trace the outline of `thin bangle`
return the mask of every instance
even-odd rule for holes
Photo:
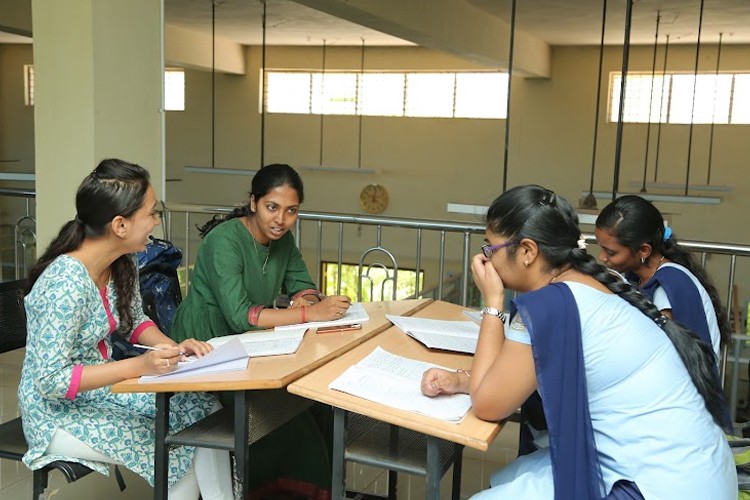
[[[303,306],[299,309],[301,309],[301,323],[305,323],[307,322],[306,317],[305,306]]]
[[[468,377],[466,378],[471,378],[470,372],[466,370],[462,369],[458,369],[457,368],[456,373],[463,373]]]

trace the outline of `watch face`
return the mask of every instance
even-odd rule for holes
[[[360,205],[363,210],[368,213],[381,213],[388,207],[389,197],[387,190],[383,186],[376,184],[369,184],[363,188],[360,194]]]

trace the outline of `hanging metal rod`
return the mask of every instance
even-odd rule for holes
[[[597,92],[594,116],[594,128],[593,137],[589,192],[583,200],[582,208],[596,208],[597,204],[596,199],[593,195],[593,189],[595,173],[598,137],[600,105],[601,101],[602,73],[604,45],[606,25],[607,7],[607,0],[604,0],[603,4],[601,28],[601,33],[599,49],[598,74],[597,83]]]
[[[666,86],[666,73],[670,38],[670,34],[667,34],[664,52],[664,57],[662,73],[663,76],[660,100],[660,106],[663,106]],[[662,125],[661,116],[657,128],[657,133],[656,150],[654,172],[654,182],[656,182],[658,173],[660,149]]]
[[[712,118],[710,128],[709,148],[708,155],[707,175],[706,184],[710,184],[711,182],[712,163],[713,157],[714,131],[715,127],[716,104],[718,81],[722,48],[722,43],[723,33],[719,33],[719,38],[717,52],[717,57],[715,74],[716,76],[714,83],[714,91],[712,113]]]
[[[611,195],[612,202],[616,199],[619,186],[619,180],[621,160],[622,141],[626,92],[626,86],[629,57],[632,16],[633,0],[627,0],[623,47],[622,72],[619,108],[616,137],[614,167],[612,192]]]
[[[504,146],[503,167],[503,173],[502,190],[504,193],[507,189],[508,165],[509,144],[510,132],[511,104],[512,78],[515,35],[516,13],[516,0],[512,0],[511,29],[509,47],[508,70],[507,97]]]
[[[267,5],[265,0],[260,0],[262,4],[262,43],[261,66],[261,93],[262,97],[261,104],[260,143],[260,161],[259,168],[263,168],[265,164],[265,127],[266,105],[266,53],[267,45],[266,41],[267,25],[266,23],[267,19]]]
[[[649,106],[647,118],[647,126],[644,161],[641,192],[646,192],[646,179],[647,175],[651,128],[652,123],[651,114],[652,116],[653,92],[655,73],[659,31],[660,21],[661,20],[660,11],[657,11],[652,63],[652,71],[650,85],[649,102]],[[659,106],[659,115],[661,118],[662,108],[662,104],[660,101]],[[662,86],[663,84],[663,77],[662,79]]]
[[[701,0],[696,50],[695,61],[693,87],[693,92],[691,110],[691,117],[689,129],[688,154],[686,166],[685,187],[684,194],[689,195],[689,182],[691,162],[692,152],[692,143],[694,127],[695,104],[697,87],[697,83],[699,60],[703,17],[704,9],[704,0]]]

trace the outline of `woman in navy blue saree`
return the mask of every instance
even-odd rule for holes
[[[422,389],[427,396],[468,391],[477,417],[493,421],[507,418],[536,391],[540,394],[549,431],[550,446],[521,457],[491,477],[490,487],[474,498],[602,499],[737,498],[737,482],[734,462],[720,423],[726,405],[713,373],[714,359],[711,349],[694,334],[671,321],[633,287],[588,256],[579,232],[577,214],[566,200],[539,186],[518,186],[498,197],[489,208],[486,223],[486,245],[472,261],[472,274],[486,304],[472,370],[467,373],[432,369],[423,374]],[[503,306],[506,288],[524,293],[514,300],[508,328],[496,312]]]

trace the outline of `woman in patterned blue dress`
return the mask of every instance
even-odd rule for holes
[[[513,188],[496,199],[487,212],[485,247],[472,259],[472,274],[486,304],[471,372],[454,372],[438,369],[427,370],[422,381],[422,391],[429,396],[468,391],[477,417],[497,421],[512,415],[536,390],[540,394],[549,431],[550,446],[520,457],[492,476],[489,489],[476,495],[476,499],[511,498],[573,500],[614,499],[733,499],[737,497],[737,477],[732,454],[722,431],[725,403],[721,388],[713,373],[715,363],[712,349],[693,333],[669,319],[631,285],[588,256],[584,239],[580,236],[577,215],[568,202],[547,189],[534,185]],[[506,329],[498,309],[503,307],[506,287],[523,293],[514,300],[510,323]]]
[[[155,194],[145,168],[119,160],[103,160],[84,180],[76,192],[76,218],[66,223],[30,272],[30,291],[25,299],[28,337],[19,390],[19,399],[24,431],[29,447],[23,461],[32,471],[56,460],[77,461],[104,474],[109,474],[109,464],[123,465],[153,484],[155,432],[155,402],[153,394],[115,394],[109,389],[112,384],[129,378],[172,372],[183,354],[204,355],[212,349],[209,344],[189,339],[178,344],[166,336],[143,314],[133,253],[144,250],[149,235],[159,222]],[[228,452],[201,448],[181,447],[170,452],[169,477],[170,499],[228,500],[233,496]],[[213,397],[206,394],[181,393],[174,396],[171,403],[170,429],[177,432],[221,407]],[[118,330],[132,342],[161,347],[134,358],[113,362],[110,334]]]

